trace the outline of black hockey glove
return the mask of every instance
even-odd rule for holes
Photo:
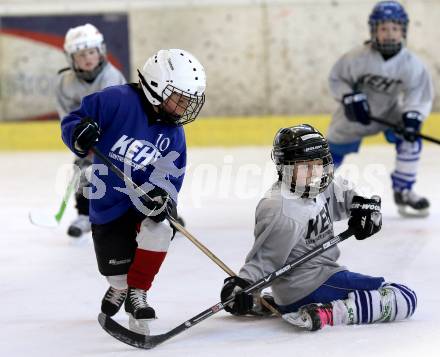
[[[419,132],[423,118],[422,114],[416,111],[409,111],[404,113],[403,113],[402,117],[404,126],[404,130],[400,133],[397,130],[397,134],[400,134],[403,136],[404,140],[411,142],[415,142],[418,138],[417,132]]]
[[[253,306],[253,298],[252,294],[248,294],[240,291],[250,285],[250,283],[243,279],[237,276],[225,278],[223,287],[221,291],[221,301],[224,302],[234,296],[234,301],[231,303],[225,306],[225,311],[226,311],[234,315],[244,315],[248,313],[252,310]]]
[[[350,94],[347,94],[343,96],[342,102],[344,106],[345,117],[346,116],[348,120],[353,121],[359,122],[364,125],[369,125],[371,121],[370,118],[370,108],[367,100],[367,96],[363,93],[358,91]]]
[[[146,198],[141,200],[145,206],[150,212],[148,216],[152,220],[157,223],[164,221],[167,216],[172,210],[174,203],[170,197],[169,197],[168,193],[161,188],[157,187],[147,193],[151,200]]]
[[[74,128],[73,133],[72,139],[74,148],[77,154],[81,157],[83,157],[87,155],[91,147],[95,145],[98,141],[101,133],[98,124],[90,118],[87,117],[82,119],[80,123]]]
[[[381,229],[382,221],[382,216],[380,212],[381,206],[381,200],[379,196],[374,196],[370,199],[359,196],[354,196],[350,208],[351,215],[348,222],[348,225],[354,232],[356,239],[361,240],[365,239],[376,233]]]

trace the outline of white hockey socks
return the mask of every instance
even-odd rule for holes
[[[348,299],[333,301],[333,325],[350,324],[365,324],[379,322],[387,322],[403,320],[410,317],[415,311],[417,304],[417,297],[414,291],[403,285],[391,283],[386,283],[377,290],[367,291],[359,290],[350,293]]]
[[[125,275],[107,276],[106,277],[106,278],[111,287],[116,288],[114,289],[120,290],[127,289],[128,285],[127,284],[127,274],[123,274]]]
[[[395,169],[391,175],[393,183],[393,189],[396,191],[401,191],[405,189],[410,189],[414,183],[416,179],[419,161],[421,153],[422,145],[420,140],[412,143],[405,141],[400,141],[396,146],[396,150],[397,152],[395,164]]]

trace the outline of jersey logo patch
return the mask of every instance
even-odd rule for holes
[[[393,79],[385,77],[378,75],[371,74],[367,74],[360,77],[357,83],[363,85],[365,85],[379,92],[391,93],[395,91],[397,86],[403,82],[399,79]]]
[[[309,220],[308,225],[308,229],[307,234],[305,239],[307,244],[311,244],[315,243],[315,242],[320,239],[325,237],[321,236],[330,229],[332,230],[332,221],[329,210],[327,201],[324,206],[316,217]],[[324,236],[327,237],[327,235]]]

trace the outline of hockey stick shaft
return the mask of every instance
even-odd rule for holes
[[[186,237],[208,256],[212,260],[225,271],[228,275],[235,275],[233,271],[230,269],[217,257],[206,247],[200,242],[180,224],[174,218],[167,214],[167,219],[170,223],[178,231]],[[115,166],[98,148],[94,147],[91,149],[100,160],[124,182],[128,182],[135,192],[146,200],[153,201],[143,189],[133,182],[131,178],[126,175],[116,166]]]
[[[236,274],[221,260],[204,245],[198,240],[178,222],[173,216],[167,215],[167,219],[174,227],[178,231],[182,234],[188,239],[207,256],[216,264],[230,276],[236,276]],[[99,158],[102,161],[123,181],[128,181],[133,188],[140,194],[147,199],[152,200],[145,191],[144,191],[128,177],[105,156],[98,148],[95,147],[91,149]],[[273,313],[279,315],[279,312],[271,305],[263,299],[260,299],[261,303]]]
[[[75,190],[78,182],[79,180],[80,172],[78,175],[76,171],[74,171],[71,180],[70,180],[63,197],[60,207],[58,211],[55,215],[55,220],[59,223],[61,220],[66,208],[70,197]]]
[[[230,276],[236,276],[235,272],[231,270],[228,266],[213,253],[182,226],[172,217],[169,217],[169,221],[173,220],[173,225],[187,238],[206,255],[223,270]],[[261,304],[271,311],[275,315],[281,316],[278,310],[275,308],[263,298],[261,296],[260,300]],[[181,230],[177,228],[177,225],[180,226]]]
[[[227,305],[234,301],[234,297],[223,302],[219,302],[188,320],[171,330],[163,334],[148,336],[138,334],[126,329],[109,317],[101,313],[98,318],[101,325],[109,334],[123,342],[139,348],[150,349],[175,336],[201,322],[220,311]],[[285,275],[298,266],[329,249],[353,235],[352,230],[349,229],[336,236],[327,240],[314,249],[308,252],[299,258],[286,264],[277,270],[267,275],[243,290],[245,293],[252,293],[272,284],[278,278]]]
[[[34,211],[29,212],[29,218],[31,223],[37,226],[50,228],[54,228],[58,226],[63,216],[67,206],[69,199],[72,194],[77,188],[78,182],[80,178],[80,174],[75,170],[74,171],[67,186],[59,208],[56,213],[52,212],[43,212],[34,210]]]
[[[252,293],[270,285],[278,278],[285,275],[293,269],[298,266],[345,240],[354,234],[348,228],[347,230],[336,236],[324,242],[314,249],[308,252],[299,258],[286,264],[279,269],[269,274],[242,290],[247,293]],[[234,301],[234,297],[233,297],[224,302],[221,302],[204,311],[180,325],[166,334],[168,339],[202,321],[216,313],[224,309],[224,307]]]
[[[403,134],[405,130],[406,129],[395,124],[391,123],[384,119],[370,116],[371,121],[373,121],[391,128],[397,133],[399,133]],[[420,133],[421,132],[416,132],[415,135],[427,141],[434,142],[432,143],[440,144],[440,140]],[[353,87],[353,91],[357,91],[361,90],[360,87],[361,83],[360,82],[356,82]]]
[[[374,117],[370,117],[371,120],[378,123],[389,127],[393,129],[398,133],[404,133],[405,129],[404,128],[397,125],[389,122],[383,119]],[[440,139],[434,138],[423,134],[419,132],[417,132],[413,134],[427,141],[432,142],[438,144],[440,144]]]

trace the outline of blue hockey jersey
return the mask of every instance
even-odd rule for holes
[[[120,85],[110,87],[83,98],[80,108],[64,117],[61,125],[63,142],[75,153],[72,137],[75,126],[80,123],[81,119],[87,117],[91,118],[101,127],[101,135],[96,147],[137,184],[143,188],[147,193],[156,186],[165,190],[175,202],[183,181],[186,163],[186,142],[183,128],[153,120],[156,114],[139,89],[132,85]],[[95,157],[91,182],[92,186],[89,191],[90,205],[90,219],[92,223],[103,224],[112,221],[126,212],[129,208],[134,207],[141,211],[139,207],[140,200],[133,193],[127,185]]]

